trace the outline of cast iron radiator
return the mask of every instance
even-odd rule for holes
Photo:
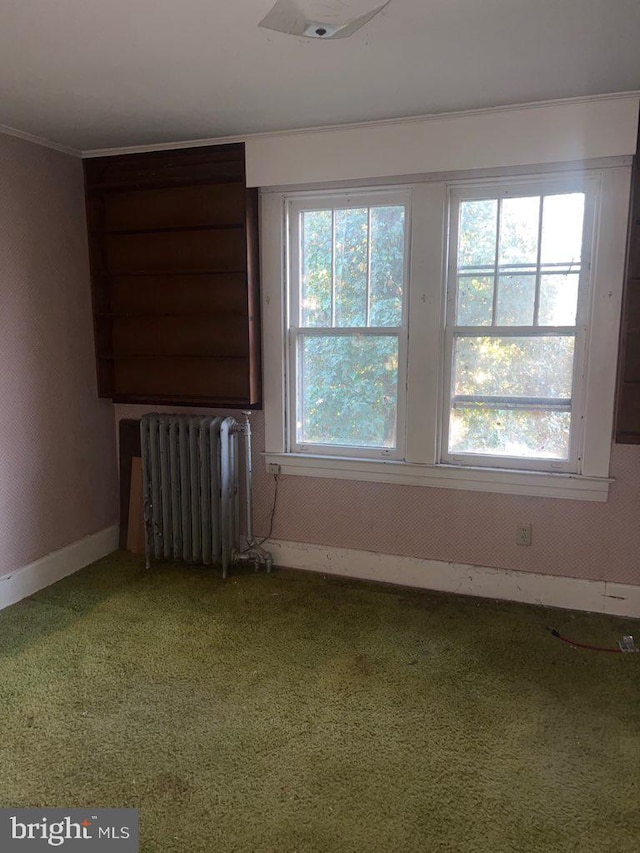
[[[142,417],[140,422],[145,526],[145,552],[148,567],[152,558],[221,565],[224,578],[239,549],[239,492],[237,423],[234,418],[216,418],[199,416],[150,414]]]

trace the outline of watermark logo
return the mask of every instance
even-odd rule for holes
[[[44,851],[61,850],[65,853],[138,853],[138,817],[136,809],[6,809],[0,809],[0,852],[5,853],[36,853]]]

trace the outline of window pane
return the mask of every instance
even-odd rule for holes
[[[540,458],[567,459],[569,454],[570,412],[543,410],[500,409],[486,404],[456,408],[451,411],[449,451],[453,453],[473,453],[530,458]]]
[[[507,198],[502,201],[500,232],[500,240],[499,261],[500,265],[526,264],[535,266],[537,259],[540,201],[540,197]]]
[[[581,259],[585,197],[584,193],[574,193],[548,196],[544,196],[541,260],[542,264],[561,263],[579,263]]]
[[[573,336],[537,336],[533,337],[461,337],[456,340],[454,358],[454,383],[455,395],[561,398],[571,398],[573,364],[574,340]]]
[[[331,326],[332,251],[332,210],[320,210],[301,213],[302,252],[301,315],[301,325],[306,326]]]
[[[573,326],[576,322],[577,303],[578,297],[579,277],[579,273],[566,274],[542,275],[540,287],[539,325],[562,325]]]
[[[533,325],[535,296],[536,276],[532,275],[503,275],[499,277],[498,300],[496,318],[496,325]]]
[[[493,276],[460,276],[458,280],[457,323],[462,326],[483,325],[491,325],[493,304]]]
[[[370,309],[369,326],[400,326],[402,322],[402,300],[404,276],[405,212],[404,205],[371,208],[371,227],[370,290]]]
[[[357,209],[335,210],[335,327],[366,326],[367,285],[368,243],[368,209]]]
[[[497,236],[497,199],[464,201],[460,205],[460,215],[458,257],[458,267],[476,267],[489,266],[494,268]]]
[[[365,447],[396,447],[396,431],[398,380],[398,339],[394,336],[352,336],[302,337],[299,343],[299,388],[297,437],[299,443],[360,446]]]

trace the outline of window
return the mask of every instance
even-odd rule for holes
[[[630,175],[628,164],[617,162],[589,170],[505,175],[475,180],[435,177],[396,187],[308,192],[265,190],[262,195],[262,227],[264,299],[266,462],[280,464],[284,473],[606,501],[615,389],[617,342],[624,263]]]
[[[451,190],[450,211],[447,315],[445,339],[446,363],[446,405],[443,414],[443,459],[456,463],[553,470],[577,471],[580,460],[580,421],[588,311],[589,281],[595,186],[592,182],[575,192],[575,186],[548,185],[546,193],[538,180],[534,185]]]
[[[300,199],[290,202],[289,364],[291,428],[290,440],[292,451],[354,455],[356,447],[360,456],[387,456],[397,459],[403,448],[406,371],[406,239],[407,209],[406,196],[386,193],[337,197]]]

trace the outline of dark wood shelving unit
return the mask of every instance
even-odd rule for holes
[[[119,402],[259,408],[261,404],[258,257],[258,191],[246,188],[244,144],[234,144],[90,159],[84,162],[99,396]]]
[[[629,224],[627,259],[627,271],[623,301],[619,354],[615,437],[616,443],[627,444],[640,444],[640,153],[635,153],[632,177],[632,193]]]

